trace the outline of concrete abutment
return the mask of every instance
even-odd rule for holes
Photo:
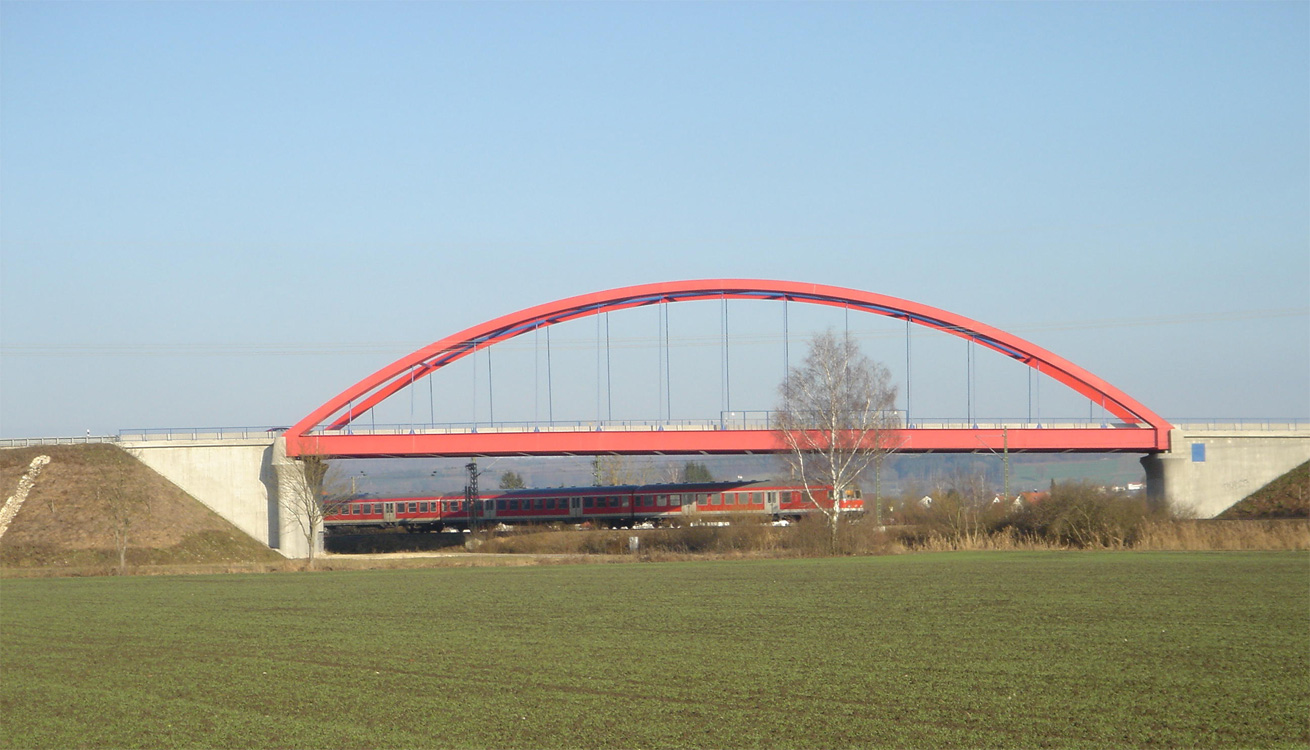
[[[248,535],[289,558],[308,558],[308,546],[302,518],[298,518],[292,502],[281,501],[292,496],[303,483],[298,483],[296,473],[302,471],[299,463],[287,457],[283,437],[264,438],[126,441],[118,443],[124,450],[167,479]],[[321,528],[312,536],[321,549]]]
[[[1146,472],[1148,497],[1178,509],[1190,510],[1199,518],[1213,518],[1273,480],[1310,459],[1310,430],[1198,430],[1182,428],[1170,431],[1170,451],[1144,457],[1141,462]]]

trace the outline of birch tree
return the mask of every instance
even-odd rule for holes
[[[308,553],[307,565],[312,568],[315,562],[317,534],[323,527],[324,518],[335,510],[334,503],[340,503],[347,494],[344,486],[326,458],[320,455],[303,455],[298,461],[299,471],[290,472],[289,491],[285,497],[279,496],[279,502],[285,511],[295,519],[299,530],[306,541]]]
[[[830,329],[813,337],[803,364],[790,369],[779,389],[780,397],[773,427],[787,451],[782,458],[803,486],[810,502],[827,517],[835,546],[841,514],[840,501],[847,491],[857,487],[860,477],[871,468],[880,472],[883,460],[895,447],[891,442],[901,421],[894,408],[897,391],[887,368],[864,355],[857,344]],[[820,487],[831,486],[835,500],[830,504],[822,501]]]

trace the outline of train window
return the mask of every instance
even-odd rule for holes
[[[414,513],[418,512],[417,502],[410,502],[409,505],[409,512]]]
[[[502,499],[495,501],[495,508],[499,511],[503,511],[507,509],[507,500]]]
[[[737,503],[737,499],[738,493],[724,493],[725,503],[728,505],[734,505]]]
[[[584,500],[584,508],[594,508],[594,497],[586,497]]]
[[[670,505],[674,507],[679,507],[682,505],[683,497],[681,494],[674,494],[670,496]]]
[[[419,502],[419,512],[426,513],[428,512],[428,502]]]
[[[616,496],[611,496],[609,499],[609,505],[611,508],[615,508],[619,507],[619,498]]]
[[[552,497],[545,500],[546,508],[553,511],[556,507],[556,499]]]
[[[519,501],[516,499],[512,499],[508,501],[508,510],[517,511],[519,508]]]
[[[358,504],[354,504],[351,510],[352,515],[359,515],[361,512],[361,508]]]
[[[656,507],[666,507],[668,503],[668,495],[656,495]]]
[[[750,494],[750,504],[761,504],[762,500],[762,493],[756,492]]]

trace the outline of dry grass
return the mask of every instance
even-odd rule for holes
[[[1234,521],[1212,520],[1206,521],[1180,520],[1168,522],[1154,522],[1147,524],[1134,548],[1153,550],[1310,550],[1310,520],[1266,520]]]
[[[35,456],[48,454],[51,458],[7,532],[0,540],[0,567],[59,567],[99,574],[117,566],[117,558],[108,504],[113,489],[144,499],[142,511],[129,532],[127,558],[129,566],[249,563],[278,563],[284,558],[239,530],[162,477],[113,445],[47,446],[0,451],[0,495],[12,495],[19,479]]]
[[[1310,518],[1310,462],[1305,462],[1261,488],[1222,513],[1219,518],[1228,520],[1270,519],[1279,518]]]

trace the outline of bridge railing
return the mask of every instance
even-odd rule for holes
[[[1183,430],[1214,431],[1230,430],[1235,431],[1310,431],[1310,419],[1262,419],[1240,418],[1223,419],[1207,418],[1205,419],[1180,419],[1171,421],[1175,427]]]
[[[118,437],[113,435],[92,435],[88,434],[83,436],[57,437],[34,437],[12,438],[0,438],[0,449],[39,446],[75,445],[117,442]]]
[[[122,442],[142,442],[188,440],[271,440],[287,428],[281,427],[273,427],[262,426],[256,427],[174,428],[137,428],[120,430],[116,440]]]
[[[432,424],[354,424],[337,434],[363,435],[508,433],[531,432],[588,432],[621,431],[630,432],[665,431],[770,430],[776,427],[772,412],[725,413],[721,419],[639,420],[556,420],[552,422],[523,421],[459,422]],[[1136,429],[1141,426],[1095,419],[1028,420],[1019,418],[995,420],[939,419],[916,419],[906,425],[907,429],[995,429]]]
[[[764,411],[724,412],[718,420],[584,420],[545,422],[476,422],[429,424],[352,425],[347,434],[361,435],[498,433],[503,432],[669,431],[674,430],[763,430],[772,428],[772,412]],[[0,449],[52,445],[75,445],[105,443],[200,440],[270,440],[286,428],[261,426],[256,427],[184,428],[141,428],[120,430],[117,435],[89,435],[0,438]],[[922,418],[914,420],[906,426],[911,429],[1082,429],[1133,428],[1137,426],[1095,419],[1069,419],[1034,421],[1026,419],[975,420]],[[1172,424],[1183,430],[1230,431],[1310,432],[1310,419],[1209,418],[1175,420]]]

